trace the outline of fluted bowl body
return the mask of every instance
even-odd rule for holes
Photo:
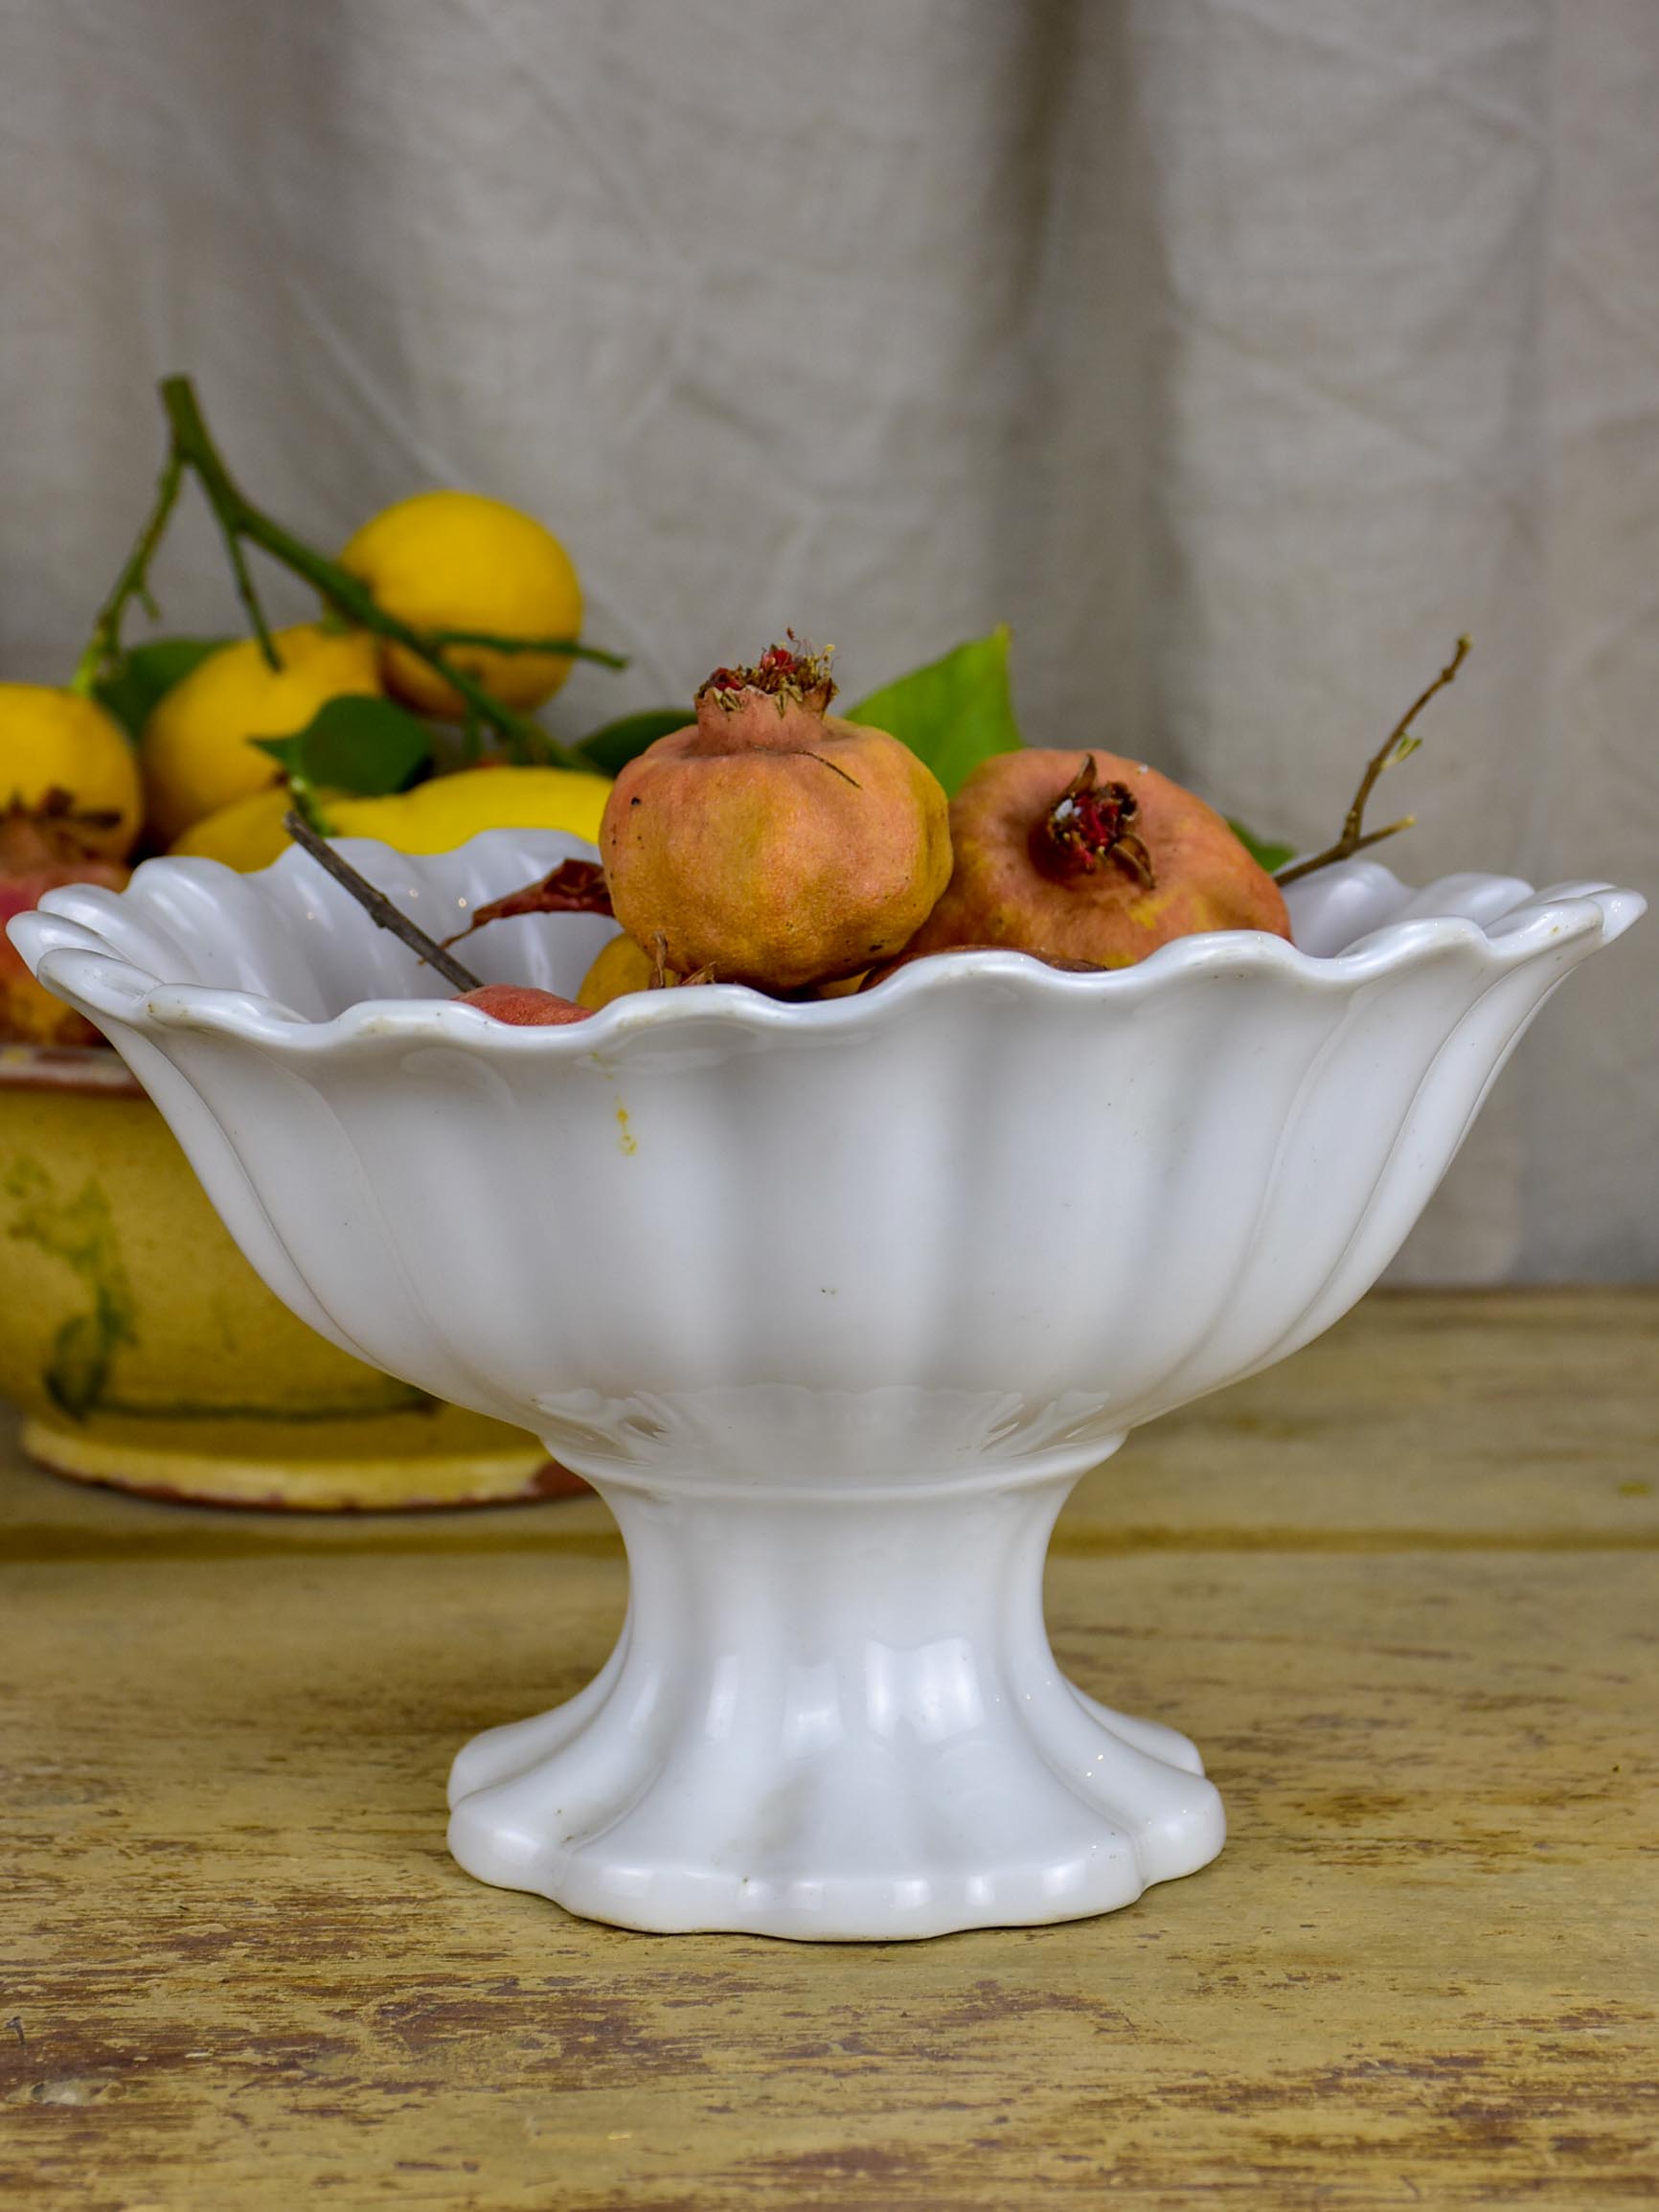
[[[1421,1211],[1521,1031],[1567,970],[1641,911],[1636,896],[1587,883],[1535,893],[1515,879],[1465,875],[1410,892],[1375,861],[1350,861],[1292,889],[1294,946],[1257,932],[1193,937],[1112,974],[1062,974],[1014,953],[962,953],[915,964],[871,993],[803,1006],[723,986],[637,994],[570,1027],[515,1029],[465,1005],[297,850],[255,878],[190,858],[147,863],[125,892],[63,888],[12,926],[39,975],[105,1030],[163,1107],[230,1230],[274,1291],[340,1347],[441,1397],[534,1429],[577,1467],[697,1470],[738,1480],[934,1475],[961,1467],[1097,1457],[1132,1425],[1287,1354],[1336,1319],[1375,1279]],[[435,934],[461,926],[468,908],[588,848],[556,833],[489,832],[453,854],[413,859],[364,840],[343,849]],[[560,915],[495,923],[467,946],[479,970],[572,993],[612,924]]]

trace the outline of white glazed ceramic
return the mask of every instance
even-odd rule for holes
[[[914,965],[870,994],[802,1007],[722,987],[634,995],[572,1027],[511,1029],[459,1004],[297,851],[254,878],[196,859],[149,862],[123,894],[72,886],[11,925],[31,965],[112,1038],[170,1121],[226,1223],[274,1291],[345,1350],[443,1397],[534,1429],[613,1506],[631,1562],[630,1618],[603,1673],[565,1707],[477,1737],[454,1764],[451,1849],[471,1873],[633,1927],[877,1939],[1100,1913],[1207,1862],[1222,1845],[1222,1805],[1185,1737],[1099,1706],[1059,1675],[1044,1633],[1039,1585],[1048,1532],[1070,1486],[1140,1422],[1284,1357],[1334,1321],[1375,1280],[1420,1214],[1519,1034],[1564,974],[1642,911],[1633,893],[1465,876],[1412,893],[1371,860],[1326,871],[1290,893],[1298,947],[1255,932],[1188,938],[1113,975],[1063,974],[1013,954],[955,954]],[[585,847],[551,833],[491,832],[451,855],[416,859],[351,841],[352,857],[433,930]],[[561,916],[495,924],[468,950],[481,971],[572,992],[610,925]]]

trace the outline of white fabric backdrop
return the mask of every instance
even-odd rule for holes
[[[787,623],[837,643],[854,694],[1002,618],[1012,620],[1027,736],[1144,753],[1263,829],[1325,842],[1364,755],[1466,627],[1478,650],[1393,794],[1427,823],[1393,858],[1418,878],[1457,865],[1653,883],[1659,856],[1659,6],[1629,0],[7,0],[0,62],[0,671],[61,675],[141,510],[159,446],[150,383],[168,368],[193,370],[235,465],[270,506],[325,542],[392,497],[434,482],[489,489],[540,512],[570,544],[589,588],[592,633],[637,656],[622,682],[584,671],[559,704],[566,727],[675,695]],[[1659,1272],[1659,1000],[1653,924],[1575,979],[1531,1037],[1401,1265],[1416,1277],[1632,1276]],[[232,612],[217,555],[198,525],[172,557],[165,600],[176,627],[221,625]]]

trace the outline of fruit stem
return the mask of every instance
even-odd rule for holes
[[[1346,858],[1415,825],[1416,816],[1407,816],[1376,832],[1363,832],[1364,810],[1382,772],[1409,757],[1421,742],[1410,734],[1415,719],[1438,693],[1454,681],[1473,644],[1467,634],[1458,637],[1453,656],[1406,711],[1366,766],[1337,841],[1322,853],[1276,872],[1274,879],[1281,887]]]
[[[68,687],[80,696],[92,697],[96,685],[121,656],[121,627],[126,608],[135,596],[148,600],[148,571],[183,486],[183,461],[170,446],[159,477],[152,508],[95,621],[93,631]]]
[[[299,845],[364,908],[375,924],[392,932],[446,980],[463,992],[482,989],[481,980],[411,920],[307,824],[297,810],[290,810],[284,817],[284,827],[292,840]]]
[[[619,672],[629,666],[627,657],[568,637],[504,636],[493,632],[469,629],[440,629],[423,632],[428,643],[439,650],[457,645],[477,645],[507,655],[522,653],[559,654],[583,659]],[[453,681],[453,672],[444,665],[443,672]]]
[[[171,431],[174,453],[195,472],[229,541],[245,538],[317,590],[327,603],[356,626],[404,647],[446,680],[482,720],[499,732],[515,757],[541,760],[580,769],[588,764],[538,725],[502,703],[465,671],[449,663],[442,644],[381,607],[361,581],[287,532],[249,501],[233,481],[209,434],[191,379],[176,375],[163,380],[159,389]],[[562,650],[615,661],[575,642]],[[481,633],[469,633],[469,642],[513,645]]]
[[[169,447],[152,509],[98,618],[70,687],[87,696],[121,655],[121,625],[133,598],[148,599],[148,571],[177,500],[186,471],[193,473],[213,510],[231,565],[238,593],[270,667],[282,665],[246,560],[244,547],[249,543],[318,591],[328,607],[349,624],[398,644],[439,673],[463,698],[470,720],[495,730],[511,758],[586,770],[592,764],[532,719],[512,710],[446,656],[449,646],[477,645],[507,653],[554,652],[621,670],[626,658],[574,639],[508,637],[478,630],[419,630],[381,607],[361,581],[289,533],[251,501],[233,479],[210,433],[191,379],[173,375],[158,387],[170,430]]]

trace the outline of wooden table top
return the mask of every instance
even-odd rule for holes
[[[6,1457],[0,1477],[5,1907],[0,1933],[0,2204],[95,2212],[401,2205],[525,2212],[1003,2212],[1027,2206],[1616,2207],[1659,2197],[1659,1829],[1654,1820],[1659,1658],[1659,1291],[1379,1296],[1289,1364],[1154,1425],[1083,1484],[1056,1535],[1048,1599],[1058,1655],[1089,1692],[1190,1730],[1227,1798],[1233,1839],[1214,1867],[1098,1921],[883,1946],[805,1947],[749,1937],[630,1935],[468,1881],[443,1852],[446,1761],[468,1734],[568,1696],[602,1660],[623,1613],[625,1564],[597,1500],[414,1518],[314,1522],[182,1509],[72,1488]]]

